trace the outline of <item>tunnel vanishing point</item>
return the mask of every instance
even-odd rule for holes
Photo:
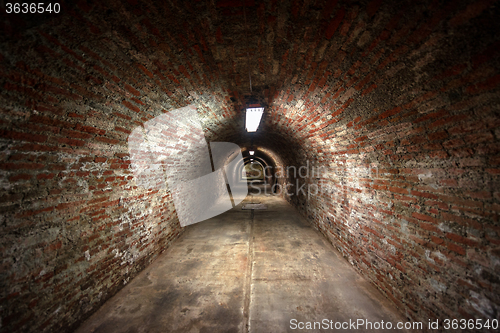
[[[247,182],[253,176],[273,187],[270,195],[286,201],[360,275],[365,279],[408,320],[427,322],[434,319],[499,320],[500,300],[500,2],[488,0],[393,1],[389,0],[243,0],[155,1],[151,0],[61,1],[50,10],[23,13],[6,0],[2,2],[0,45],[0,248],[2,257],[0,273],[0,332],[72,332],[158,258],[173,250],[186,229],[179,221],[181,205],[188,209],[210,194],[213,206],[228,187],[224,181]],[[141,163],[134,164],[131,135],[138,132],[149,143],[151,121],[183,108],[191,108],[182,121],[199,124],[205,136],[192,136],[188,130],[178,133],[177,144],[161,159],[154,159],[167,148],[159,143]],[[161,174],[167,167],[189,178],[201,177],[200,164],[211,165],[208,174],[229,165],[230,157],[218,163],[206,153],[215,141],[239,145],[242,162],[230,165],[216,190],[198,187],[178,197]],[[259,106],[265,108],[257,131],[245,130],[246,108]],[[166,122],[157,135],[173,135]]]

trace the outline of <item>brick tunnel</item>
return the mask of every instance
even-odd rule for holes
[[[117,0],[101,1],[81,0],[37,5],[2,2],[0,45],[0,131],[1,209],[0,332],[258,332],[325,331],[354,328],[341,326],[352,321],[393,322],[393,328],[415,330],[415,326],[396,327],[396,322],[424,324],[416,331],[495,331],[498,327],[500,303],[500,167],[500,4],[496,1],[290,0],[217,0],[189,1]],[[265,108],[256,132],[246,130],[246,116],[252,106]],[[190,187],[176,190],[166,175],[168,169],[173,178],[194,180]],[[216,142],[233,143],[232,153],[215,159]],[[200,186],[196,177],[214,174],[217,186]],[[208,214],[230,193],[232,206]],[[181,223],[196,212],[206,217]],[[372,331],[372,326],[361,325],[360,331]]]

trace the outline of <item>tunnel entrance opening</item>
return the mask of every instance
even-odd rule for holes
[[[265,180],[264,174],[265,170],[263,165],[259,162],[254,160],[253,161],[251,160],[244,165],[244,168],[242,168],[241,177],[242,180],[246,180],[248,182],[264,182]]]

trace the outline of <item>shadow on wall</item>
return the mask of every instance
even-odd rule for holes
[[[227,176],[243,159],[240,147],[234,143],[224,142],[214,142],[207,144],[201,124],[199,120],[196,107],[189,105],[158,116],[133,130],[128,139],[128,146],[131,160],[131,164],[137,185],[152,190],[165,189],[168,184],[181,226],[185,226],[205,220],[229,210],[239,203],[246,197],[248,190],[246,186],[237,186],[237,180]]]

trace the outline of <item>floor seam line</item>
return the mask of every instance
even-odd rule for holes
[[[250,312],[251,290],[251,285],[253,266],[254,251],[253,250],[253,243],[254,239],[253,234],[254,210],[252,208],[250,217],[249,228],[249,241],[248,248],[247,267],[246,271],[247,271],[245,284],[245,288],[244,293],[245,291],[244,306],[243,313],[245,321],[245,325],[243,327],[243,333],[250,333]]]

